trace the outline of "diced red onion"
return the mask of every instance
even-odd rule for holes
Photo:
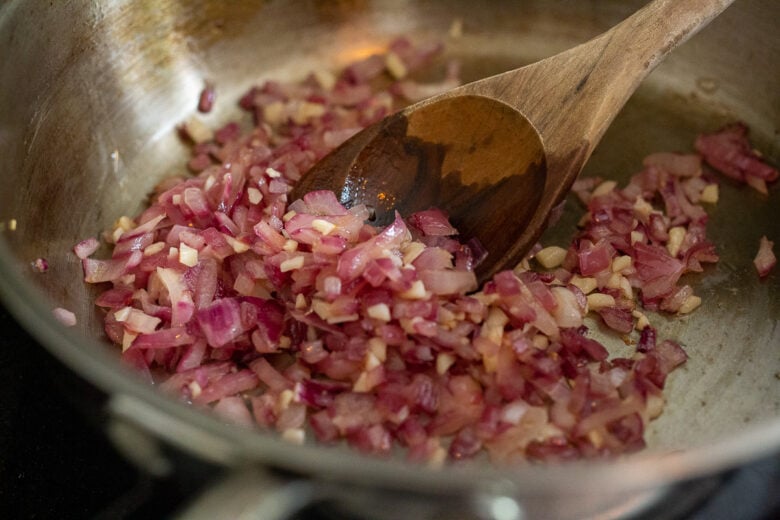
[[[59,307],[57,307],[52,310],[52,313],[57,320],[63,325],[67,327],[74,327],[77,323],[77,319],[74,313],[66,309]]]
[[[776,256],[773,251],[774,242],[768,240],[766,236],[762,236],[760,240],[758,251],[753,261],[760,278],[762,278],[768,275],[775,266],[777,262]]]
[[[742,123],[736,123],[726,126],[714,133],[701,135],[696,139],[695,146],[706,162],[720,172],[736,180],[743,182],[748,182],[748,177],[770,183],[775,182],[780,175],[779,171],[766,163],[752,148],[748,140],[748,127]]]
[[[34,260],[31,264],[33,269],[41,273],[48,271],[49,266],[48,262],[45,258],[39,257]]]
[[[80,242],[74,246],[74,251],[77,257],[82,260],[92,255],[99,247],[99,243],[97,239],[93,237],[91,237]]]
[[[442,50],[438,42],[417,47],[403,37],[389,44],[389,53],[369,57],[332,76],[320,71],[296,86],[270,81],[251,89],[239,102],[256,124],[244,135],[238,122],[230,122],[193,146],[189,167],[197,176],[161,182],[151,205],[136,220],[111,235],[116,242],[111,259],[93,259],[97,241],[91,238],[73,248],[82,261],[87,283],[113,283],[95,301],[106,312],[105,331],[111,340],[126,347],[121,358],[147,376],[163,377],[160,388],[194,404],[211,406],[223,420],[279,430],[284,438],[299,441],[307,422],[321,442],[343,440],[366,453],[387,454],[396,443],[406,448],[410,461],[468,460],[485,450],[498,463],[619,455],[641,448],[647,422],[660,412],[666,378],[687,356],[679,344],[661,337],[634,308],[640,303],[651,309],[678,313],[693,295],[692,287],[678,284],[683,275],[719,258],[706,236],[707,214],[698,203],[711,178],[701,172],[701,156],[667,153],[652,154],[624,189],[591,177],[575,181],[574,189],[589,211],[561,264],[548,272],[532,273],[525,263],[496,275],[479,290],[474,269],[488,254],[474,236],[460,242],[444,211],[434,208],[395,220],[381,231],[365,223],[370,213],[364,205],[346,209],[332,191],[311,192],[295,202],[287,199],[293,185],[313,164],[351,135],[418,96],[456,83],[459,68],[449,64],[444,81],[421,85],[406,75],[426,65]],[[746,129],[736,126],[697,140],[697,148],[707,163],[753,185],[775,181],[777,175],[746,145]],[[610,351],[592,337],[582,321],[588,308],[622,337],[638,340],[634,357],[610,359]],[[776,262],[764,237],[755,266],[764,277]],[[386,73],[400,81],[377,93],[373,80]],[[198,102],[200,111],[211,110],[214,99],[208,85]]]
[[[207,113],[211,111],[215,102],[216,96],[215,90],[213,85],[207,82],[200,94],[199,99],[198,106],[198,110],[203,113]]]
[[[434,208],[412,214],[409,218],[409,223],[427,236],[448,236],[457,234],[457,230],[450,225],[448,217],[443,211]]]

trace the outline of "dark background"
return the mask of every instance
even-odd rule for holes
[[[0,305],[0,440],[0,518],[8,519],[117,518],[161,518],[174,511],[177,504],[189,490],[176,483],[152,479],[139,472],[119,455],[102,434],[100,413],[103,396],[74,376],[20,328],[9,314]]]

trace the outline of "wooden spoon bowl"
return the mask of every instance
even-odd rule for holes
[[[334,191],[343,205],[366,204],[374,209],[376,226],[390,223],[396,211],[404,215],[435,206],[446,211],[464,241],[476,237],[490,253],[476,271],[482,280],[500,270],[512,267],[536,242],[546,226],[551,211],[559,205],[611,122],[643,79],[670,52],[723,11],[734,0],[655,0],[615,27],[584,44],[531,65],[471,83],[413,105],[360,132],[322,160],[303,177],[292,193],[293,199],[320,188]]]

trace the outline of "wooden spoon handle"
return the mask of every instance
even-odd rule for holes
[[[539,87],[519,86],[517,92],[538,92],[541,97],[538,102],[517,98],[504,100],[517,107],[534,125],[544,141],[546,149],[565,156],[572,153],[572,145],[580,146],[579,138],[588,144],[586,150],[578,150],[587,158],[617,114],[642,81],[672,50],[692,36],[735,0],[655,0],[613,28],[592,40],[561,54],[534,64],[522,76],[527,81],[537,82]],[[552,166],[551,171],[560,171]]]
[[[497,98],[517,108],[535,127],[541,136],[548,151],[560,155],[570,155],[573,147],[580,148],[584,141],[590,145],[586,150],[580,150],[578,154],[584,153],[586,159],[616,115],[641,82],[667,54],[690,37],[729,6],[735,0],[655,0],[606,32],[591,40],[567,51],[525,67],[473,84],[473,92]]]
[[[565,196],[574,180],[614,118],[640,83],[665,56],[729,6],[735,0],[655,0],[603,34],[574,48],[536,63],[464,86],[457,94],[476,94],[498,99],[518,109],[536,129],[542,139],[546,153],[547,171],[544,194],[536,214],[528,226],[529,230],[543,228],[548,214]]]

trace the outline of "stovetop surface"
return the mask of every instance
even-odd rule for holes
[[[169,517],[198,492],[201,483],[154,479],[138,471],[117,452],[100,430],[98,417],[91,417],[61,390],[72,376],[22,329],[4,309],[0,306],[0,518],[19,519],[152,519]],[[767,520],[780,518],[780,457],[757,462],[723,479],[722,489],[698,503],[693,511],[673,515],[675,519],[694,520]],[[314,508],[297,515],[296,520],[315,520],[326,517]],[[667,518],[662,509],[648,518]]]

